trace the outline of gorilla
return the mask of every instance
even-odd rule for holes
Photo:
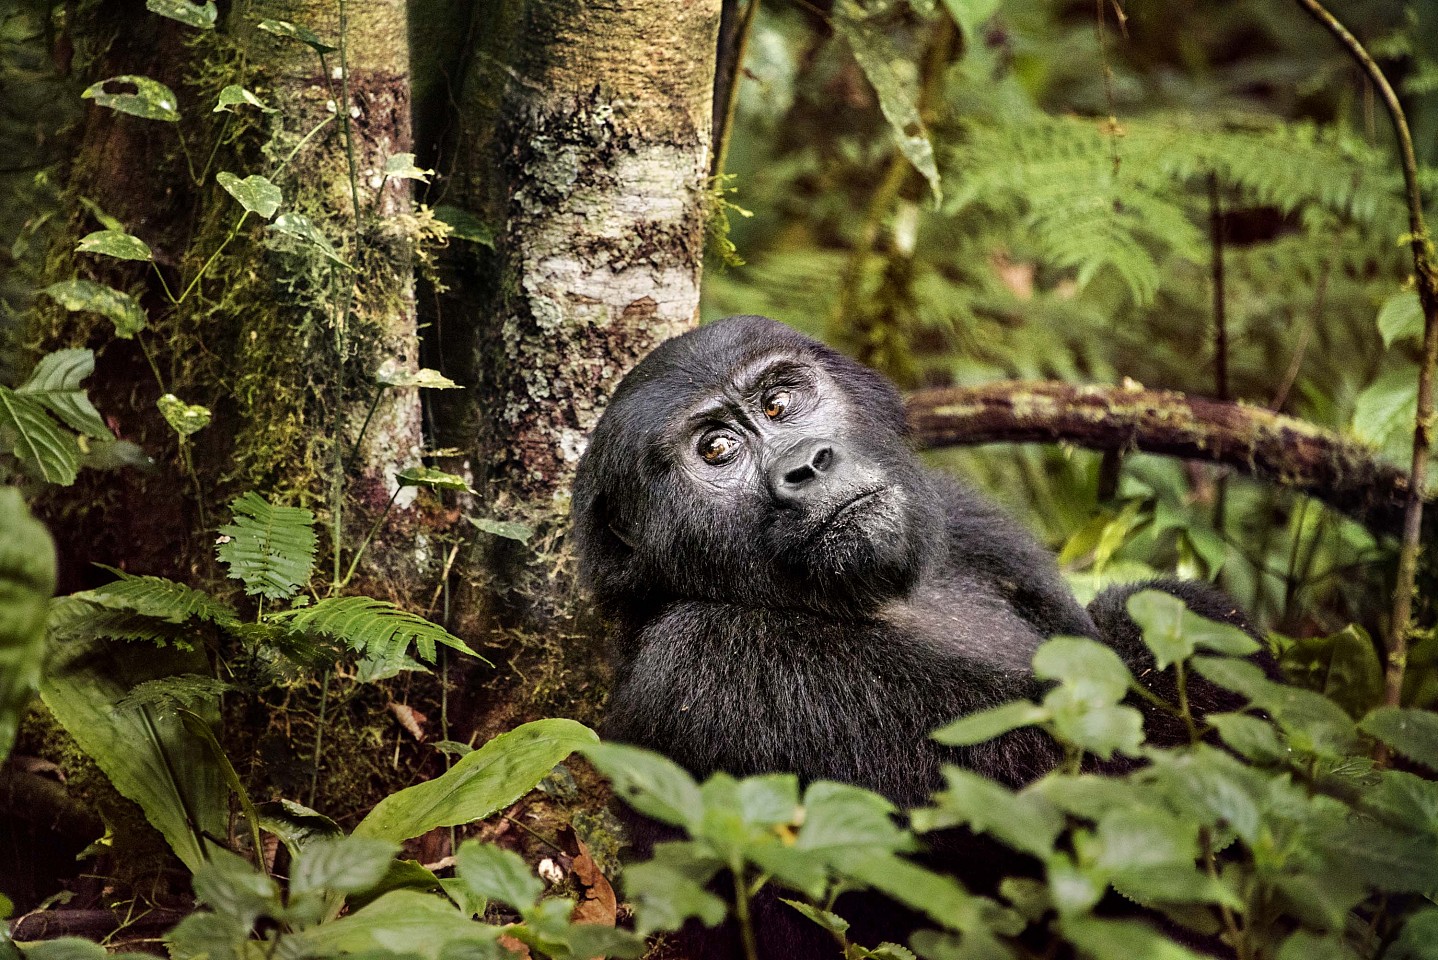
[[[1123,605],[1134,591],[1156,585],[1178,595],[1200,614],[1243,625],[1234,605],[1202,585],[1165,581],[1110,590],[1085,611],[1063,582],[1052,557],[1012,520],[958,482],[922,467],[909,445],[903,401],[887,379],[833,350],[765,317],[738,315],[662,343],[624,378],[591,436],[574,484],[573,525],[581,577],[615,628],[615,679],[604,730],[607,738],[658,750],[700,777],[719,770],[738,776],[777,771],[861,785],[907,807],[922,805],[942,784],[940,765],[950,762],[1016,787],[1054,769],[1062,754],[1043,731],[1023,728],[988,743],[959,748],[940,745],[928,733],[960,715],[1044,692],[1029,666],[1036,647],[1053,634],[1104,639],[1133,669],[1163,683]],[[836,955],[833,940],[786,907],[757,910],[761,940],[775,959]],[[1015,856],[970,839],[955,849],[954,872],[969,882],[1002,876]],[[739,956],[731,932],[691,936],[690,952],[704,956]],[[1199,708],[1226,706],[1222,690],[1197,690]]]

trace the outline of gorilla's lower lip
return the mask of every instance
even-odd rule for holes
[[[831,514],[827,516],[815,531],[813,536],[817,537],[822,534],[842,516],[856,505],[877,495],[882,491],[883,487],[875,487],[860,492],[839,505]]]

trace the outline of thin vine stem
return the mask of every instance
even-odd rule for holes
[[[366,549],[375,536],[390,512],[402,486],[397,485],[382,512],[372,525],[366,536],[357,549],[345,574],[336,586],[336,590],[342,589],[351,580]]]
[[[1401,156],[1409,218],[1408,239],[1414,265],[1416,285],[1424,317],[1423,351],[1419,371],[1413,447],[1389,633],[1385,677],[1385,704],[1399,706],[1406,666],[1421,537],[1428,459],[1433,446],[1435,369],[1438,365],[1438,266],[1425,220],[1414,145],[1404,110],[1386,76],[1362,44],[1317,0],[1296,0],[1300,5],[1333,35],[1366,74],[1381,97],[1392,121]],[[1387,753],[1380,745],[1378,758],[1386,761]]]
[[[737,113],[738,93],[743,76],[743,65],[757,12],[760,5],[760,0],[749,0],[740,22],[734,57],[734,70],[726,95],[726,101],[722,129],[715,131],[715,150],[711,176],[720,177],[725,174],[728,152]]]

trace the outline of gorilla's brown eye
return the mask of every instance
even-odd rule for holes
[[[766,416],[771,419],[777,419],[783,415],[790,406],[791,396],[788,391],[778,391],[770,396],[767,400],[764,410]]]
[[[737,442],[733,437],[722,434],[718,434],[702,441],[699,452],[706,462],[717,463],[728,458],[737,447]]]

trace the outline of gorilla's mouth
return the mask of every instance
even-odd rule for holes
[[[811,542],[821,537],[847,515],[882,492],[884,488],[876,486],[861,491],[842,502],[826,517],[818,524],[810,538]]]

